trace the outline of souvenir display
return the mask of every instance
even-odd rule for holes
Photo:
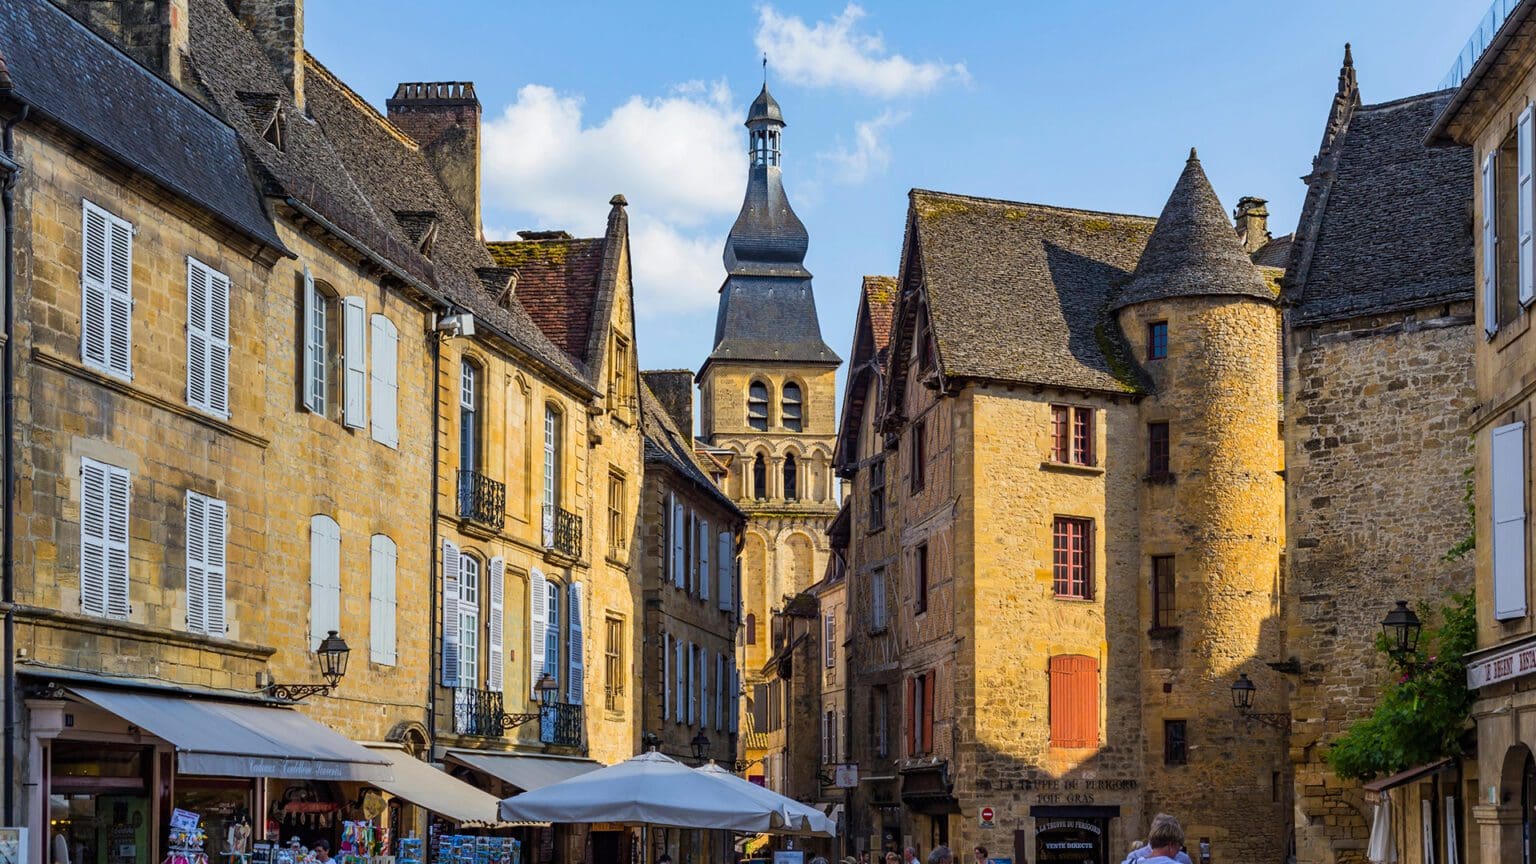
[[[412,836],[408,836],[398,841],[396,853],[396,864],[424,864],[423,854],[424,850],[422,839]]]
[[[511,838],[448,834],[433,836],[433,864],[521,864],[521,841]]]
[[[208,859],[204,851],[207,835],[200,825],[200,818],[197,814],[176,808],[171,815],[167,851],[163,864],[208,864]]]

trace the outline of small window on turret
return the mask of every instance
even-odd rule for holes
[[[1168,328],[1167,321],[1150,323],[1148,327],[1147,348],[1147,356],[1149,360],[1158,360],[1167,358],[1168,344]]]

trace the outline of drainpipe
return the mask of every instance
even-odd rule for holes
[[[438,533],[439,499],[439,476],[438,461],[440,445],[440,409],[439,400],[442,338],[435,328],[428,334],[433,360],[433,374],[430,388],[432,423],[431,452],[430,518],[427,591],[428,595],[429,623],[428,667],[426,696],[428,741],[428,760],[430,761],[436,735],[436,683],[438,679],[438,662],[434,662],[439,643],[437,617],[437,580],[436,558],[440,543]],[[434,309],[433,320],[438,316]]]
[[[0,209],[5,226],[0,265],[3,269],[3,328],[5,340],[3,357],[0,361],[0,426],[3,430],[3,465],[0,469],[0,507],[4,507],[0,527],[0,604],[4,609],[3,636],[3,702],[5,707],[3,754],[3,808],[5,825],[17,825],[15,796],[16,760],[16,735],[20,729],[15,662],[14,497],[14,440],[14,381],[13,354],[15,227],[14,190],[18,169],[14,162],[13,128],[28,116],[29,107],[23,104],[18,113],[6,119],[0,137],[5,173],[0,185]]]

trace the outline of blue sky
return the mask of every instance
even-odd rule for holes
[[[744,110],[761,85],[760,53],[770,53],[769,80],[789,123],[784,139],[786,188],[811,237],[810,257],[825,340],[846,357],[861,275],[896,271],[908,189],[916,187],[1117,212],[1157,215],[1193,144],[1228,211],[1242,194],[1269,198],[1273,233],[1292,231],[1337,76],[1344,41],[1351,41],[1364,101],[1378,102],[1433,90],[1486,9],[1487,0],[1300,0],[1283,4],[1211,2],[815,3],[515,3],[502,0],[317,0],[306,5],[307,48],[379,108],[400,80],[474,80],[484,108],[485,226],[494,239],[524,228],[562,228],[587,236],[600,233],[610,195],[622,191],[630,202],[642,367],[697,367],[711,347],[721,248],[746,184]]]

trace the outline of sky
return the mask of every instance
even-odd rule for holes
[[[712,346],[724,239],[741,205],[747,170],[745,113],[763,81],[765,51],[768,82],[788,121],[783,140],[785,187],[811,238],[809,258],[825,341],[847,358],[862,275],[897,272],[909,188],[920,188],[1113,212],[1157,215],[1194,145],[1227,210],[1244,194],[1268,198],[1274,235],[1293,230],[1339,72],[1345,41],[1351,42],[1363,100],[1372,104],[1434,90],[1487,9],[1488,0],[1294,0],[1285,4],[1119,0],[996,3],[620,2],[473,0],[313,0],[305,6],[306,48],[380,109],[399,81],[473,80],[483,107],[483,212],[487,238],[506,240],[522,229],[565,229],[578,236],[600,236],[615,192],[629,200],[641,368],[698,368]]]

